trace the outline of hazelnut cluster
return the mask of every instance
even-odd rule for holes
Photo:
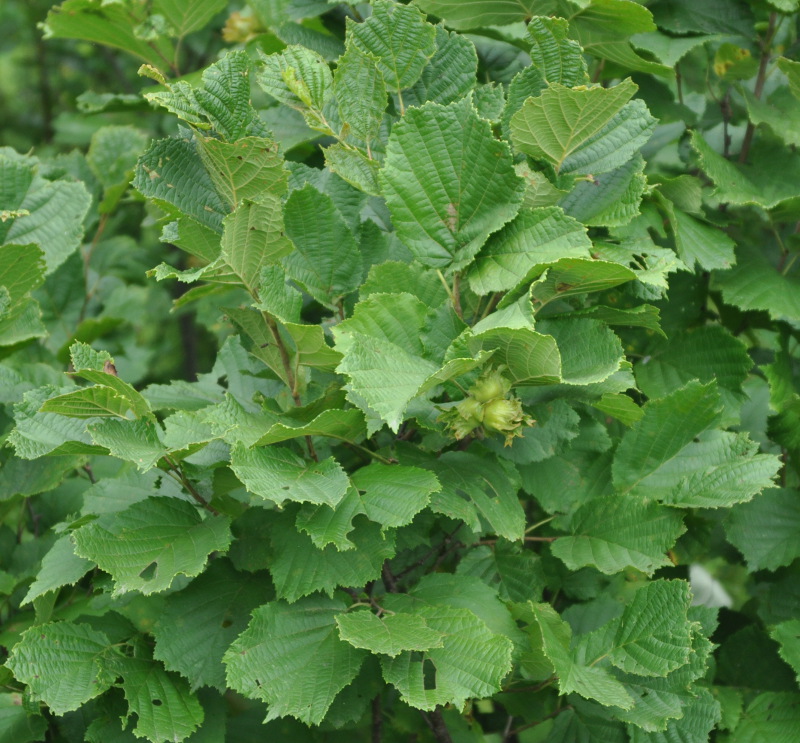
[[[468,396],[459,402],[447,405],[445,411],[439,418],[448,425],[455,438],[460,440],[471,434],[481,436],[490,433],[501,433],[505,435],[505,445],[510,446],[514,438],[522,435],[522,427],[534,425],[535,421],[523,412],[520,400],[513,396],[509,396],[512,383],[504,377],[501,367],[484,373],[468,391]]]

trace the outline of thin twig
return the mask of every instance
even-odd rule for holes
[[[214,515],[219,515],[219,512],[208,503],[205,499],[194,487],[188,479],[183,471],[182,467],[177,463],[166,453],[164,458],[174,475],[187,491],[202,507],[210,512]]]
[[[510,736],[516,735],[523,731],[534,727],[556,717],[564,711],[574,709],[569,705],[565,705],[537,721],[523,725],[511,731],[510,732]]]
[[[269,329],[279,353],[284,371],[291,395],[296,406],[302,406],[302,402],[298,390],[298,379],[292,366],[288,351],[281,337],[276,321],[267,313],[263,311],[262,315]],[[319,461],[318,455],[315,449],[311,436],[305,436],[304,438],[309,455],[314,461]]]

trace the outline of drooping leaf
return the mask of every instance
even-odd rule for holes
[[[372,55],[364,52],[352,44],[338,61],[334,79],[334,87],[340,116],[355,136],[368,143],[378,135],[387,103],[387,90],[382,74],[378,67],[378,59]]]
[[[469,0],[465,2],[457,0],[416,0],[416,4],[420,6],[424,11],[443,19],[449,27],[459,30],[465,30],[490,26],[501,26],[524,20],[534,13],[536,4],[535,0]]]
[[[126,510],[105,515],[74,532],[75,551],[77,555],[94,561],[114,578],[114,593],[119,594],[135,590],[147,595],[168,589],[178,574],[193,576],[202,571],[211,551],[225,551],[230,543],[229,518],[222,516],[213,516],[204,520],[195,507],[187,502],[174,498],[152,497],[144,501],[135,503]]]
[[[253,495],[280,505],[286,500],[335,506],[344,496],[349,486],[348,478],[333,456],[320,462],[307,463],[287,448],[275,446],[258,446],[250,449],[239,443],[231,452],[231,469]]]
[[[295,250],[286,257],[284,264],[290,277],[296,281],[310,294],[325,304],[334,305],[339,298],[355,290],[359,285],[361,258],[355,239],[329,196],[320,192],[308,183],[301,189],[292,191],[284,207],[284,218],[287,234],[294,244]]]
[[[715,423],[719,417],[719,395],[715,382],[704,384],[690,382],[686,386],[663,398],[651,401],[645,405],[643,417],[624,435],[617,450],[613,467],[614,481],[618,488],[628,491],[632,490],[676,456],[698,435]]]
[[[586,233],[586,228],[557,207],[546,207],[538,209],[522,209],[514,220],[490,238],[478,255],[469,274],[470,287],[477,293],[482,294],[510,289],[531,280],[547,266],[567,257],[590,257],[591,243]]]
[[[264,700],[269,704],[268,720],[289,714],[308,724],[317,724],[323,719],[336,695],[354,679],[360,668],[366,653],[339,639],[335,618],[345,609],[345,604],[338,599],[316,597],[304,599],[292,605],[282,601],[269,603],[256,610],[247,628],[233,644],[225,656],[228,684],[245,695]],[[309,668],[316,669],[312,675],[308,673]]]
[[[340,637],[355,647],[367,649],[371,652],[395,657],[404,651],[425,651],[443,646],[445,635],[430,628],[423,617],[416,614],[406,613],[396,613],[380,618],[369,611],[360,611],[340,614],[336,617]]]
[[[575,692],[586,698],[594,699],[606,706],[612,705],[626,710],[633,706],[633,700],[619,681],[603,668],[576,663],[570,652],[572,632],[569,625],[547,604],[531,604],[532,610],[541,631],[544,653],[552,665],[558,678],[559,688],[562,694]]]
[[[32,602],[36,598],[61,587],[74,584],[84,576],[93,566],[93,562],[76,555],[71,537],[67,534],[59,537],[42,560],[42,564],[35,581],[31,585],[22,603],[24,604]]]
[[[399,527],[411,523],[415,515],[429,503],[431,494],[441,490],[441,485],[433,474],[421,468],[373,464],[355,471],[352,477],[353,484],[362,494],[361,499],[364,511],[369,518],[387,527]]]
[[[580,174],[598,174],[617,168],[633,156],[637,149],[647,141],[656,123],[641,101],[628,102],[636,91],[636,86],[628,80],[612,88],[593,88],[574,90],[559,84],[550,85],[538,98],[528,99],[520,110],[512,117],[510,126],[513,141],[520,150],[533,157],[543,159],[552,164],[558,172]]]
[[[733,507],[726,521],[725,528],[728,540],[742,552],[751,570],[775,570],[781,566],[790,564],[796,557],[800,556],[800,543],[797,538],[800,533],[800,500],[795,490],[773,488],[767,490],[749,502]]]
[[[531,44],[531,59],[534,66],[548,83],[556,83],[571,87],[584,83],[587,77],[586,63],[580,45],[572,39],[568,38],[569,24],[565,18],[542,16],[533,16],[527,26],[526,35]]]
[[[52,273],[77,249],[83,236],[83,221],[90,204],[90,195],[81,181],[47,180],[38,171],[38,159],[18,154],[10,148],[4,146],[0,151],[0,168],[5,184],[0,193],[0,212],[4,215],[0,223],[0,244],[6,243],[21,246],[36,244],[44,254],[45,275]],[[4,251],[5,259],[14,260],[11,249],[7,247]],[[12,263],[5,271],[15,271]]]
[[[233,641],[246,627],[251,611],[270,597],[270,591],[264,584],[264,575],[238,573],[227,561],[218,559],[213,561],[207,570],[181,591],[169,595],[164,608],[152,630],[155,641],[154,657],[163,662],[167,669],[179,673],[187,679],[193,690],[202,686],[210,686],[225,689],[225,670],[221,659]]]
[[[449,32],[441,26],[436,26],[436,51],[423,69],[420,77],[414,85],[401,93],[406,106],[420,106],[429,101],[445,105],[457,101],[467,95],[473,87],[477,70],[478,60],[474,45],[464,36]]]
[[[736,205],[754,204],[769,209],[788,199],[800,197],[800,189],[797,185],[797,176],[800,171],[800,155],[786,150],[782,143],[761,139],[751,148],[750,163],[734,164],[713,150],[698,131],[691,134],[691,143],[699,158],[700,166],[716,186],[715,194],[721,202]]]
[[[681,514],[673,509],[643,501],[640,497],[616,495],[592,499],[577,509],[570,521],[571,536],[560,537],[552,544],[552,552],[573,570],[592,565],[605,574],[614,574],[630,566],[650,574],[657,568],[671,564],[666,554],[684,530]]]

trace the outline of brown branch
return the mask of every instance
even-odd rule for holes
[[[762,43],[762,50],[757,77],[754,89],[754,97],[759,100],[763,92],[764,85],[766,80],[767,69],[771,54],[771,45],[776,34],[777,16],[776,11],[770,14],[769,24],[767,32]],[[751,120],[748,123],[739,157],[739,162],[743,163],[747,161],[754,134],[755,126]]]
[[[214,515],[219,515],[219,512],[208,503],[203,496],[199,493],[188,479],[183,471],[182,467],[177,463],[166,453],[164,459],[179,481],[191,496],[205,509]]]
[[[371,728],[371,743],[381,743],[382,737],[382,718],[381,697],[379,693],[373,698],[371,708],[372,715]]]
[[[441,711],[441,707],[437,707],[426,717],[426,721],[431,729],[438,743],[453,743],[451,736],[445,722]]]

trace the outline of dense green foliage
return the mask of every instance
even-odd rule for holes
[[[0,148],[0,433],[1,743],[330,741],[496,743],[793,742],[800,726],[800,158],[799,0],[382,0],[356,5],[310,0],[67,0],[47,13],[42,41],[31,27],[39,4],[9,3],[0,17],[20,31],[20,53],[0,43],[0,66],[20,70],[26,53],[40,64],[29,86],[0,83],[3,103],[24,96],[0,132],[10,146]],[[47,69],[51,59],[81,61],[60,89]]]

